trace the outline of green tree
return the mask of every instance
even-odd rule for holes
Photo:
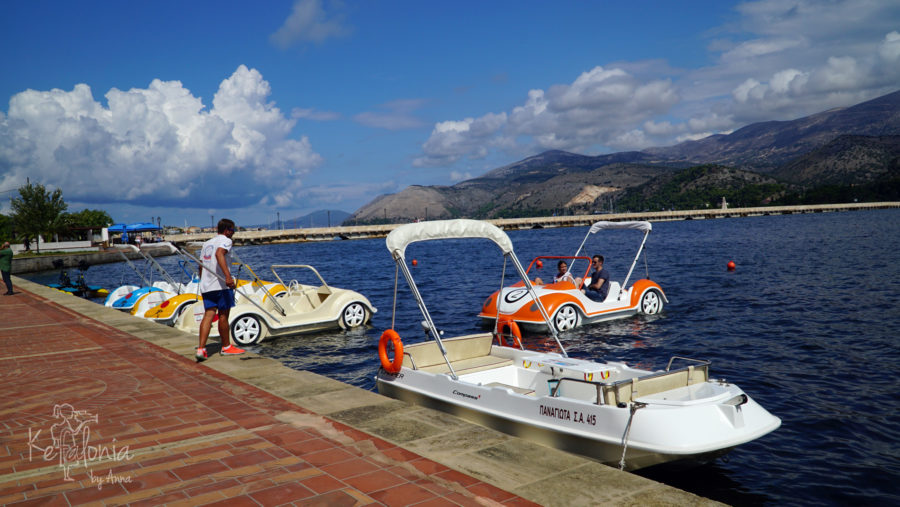
[[[8,240],[12,242],[14,239],[12,233],[12,219],[5,215],[0,214],[0,242]]]
[[[85,227],[100,228],[109,226],[113,221],[109,214],[105,211],[101,210],[86,209],[81,211],[67,214],[66,221],[71,227]]]
[[[42,184],[33,184],[29,183],[18,189],[20,197],[12,199],[11,205],[16,229],[20,237],[26,240],[42,235],[46,239],[63,228],[65,223],[64,216],[67,205],[63,200],[61,190],[57,189],[49,193]]]

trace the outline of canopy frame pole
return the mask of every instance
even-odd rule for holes
[[[396,311],[398,295],[399,269],[399,264],[395,262],[395,279],[393,295],[392,315],[391,324],[391,329],[395,328]]]
[[[413,278],[407,266],[403,254],[394,256],[396,264],[402,272],[425,319],[430,332],[435,340],[442,355],[450,371],[449,374],[453,380],[459,380],[449,359],[445,348],[440,337],[440,335],[428,310]]]
[[[277,301],[274,295],[268,290],[270,290],[257,275],[249,265],[244,262],[237,253],[233,247],[231,251],[232,257],[239,263],[239,268],[246,266],[253,278],[251,286],[255,285],[261,288],[263,288],[266,294],[271,300],[276,311],[286,318],[286,311]],[[246,294],[242,292],[242,295],[249,298]],[[234,276],[237,285],[238,278]],[[279,282],[283,284],[279,277]]]
[[[119,249],[118,252],[129,267],[131,268],[144,284],[146,286],[150,286],[152,285],[143,274],[131,260]],[[136,252],[141,253],[136,247],[132,245],[127,245]],[[123,282],[124,280],[124,274],[123,276]]]
[[[139,253],[144,256],[148,263],[174,288],[181,294],[181,289],[179,285],[163,267],[148,253],[143,252],[143,250],[138,249]],[[175,248],[171,243],[167,243],[168,246],[173,254],[176,250]]]
[[[568,273],[573,271],[575,262],[577,262],[577,258],[579,255],[587,240],[592,233],[589,228],[589,231],[584,238],[572,259],[571,265],[569,265],[567,272]]]
[[[495,315],[494,332],[497,335],[499,335],[499,324],[500,306],[503,295],[503,291],[505,280],[505,276],[507,260],[507,256],[504,255],[504,260],[503,269],[501,275],[500,287],[498,291],[498,295],[496,305],[497,310]]]
[[[543,317],[548,325],[552,335],[558,346],[563,357],[569,357],[559,338],[557,331],[541,301],[537,295],[524,269],[512,251],[510,251],[508,255],[520,277],[522,278],[528,291]]]
[[[643,250],[648,236],[650,231],[645,231],[644,236],[634,259],[625,278],[620,287],[620,289],[617,300],[621,300],[622,295],[629,279],[638,261]]]

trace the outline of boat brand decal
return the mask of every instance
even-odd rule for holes
[[[525,368],[528,369],[530,368],[532,363],[529,361],[523,360],[523,362],[522,363]]]
[[[473,400],[477,400],[476,401],[480,399],[480,395],[477,396],[465,393],[455,390],[451,393],[454,395]]]
[[[610,376],[610,371],[606,370],[608,371],[604,371],[600,372],[600,378],[603,380],[605,380],[609,378]]]
[[[508,303],[513,303],[519,300],[523,297],[528,293],[528,289],[516,289],[510,291],[504,296],[504,300]]]
[[[593,381],[593,373],[584,373],[584,380],[589,381]]]

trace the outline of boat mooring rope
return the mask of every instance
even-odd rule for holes
[[[627,450],[630,430],[636,411],[647,406],[647,403],[633,402],[630,409],[630,413],[623,440],[623,452],[619,464],[619,470],[624,470],[625,464],[625,458]]]

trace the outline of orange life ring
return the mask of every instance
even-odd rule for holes
[[[512,336],[512,340],[515,346],[521,348],[522,346],[520,329],[515,321],[509,318],[503,318],[498,323],[498,340],[502,346],[508,346],[506,343],[505,334],[509,334]],[[509,329],[509,333],[505,333],[507,327]]]
[[[382,367],[387,373],[396,374],[400,372],[403,362],[403,347],[401,339],[398,333],[392,329],[386,329],[380,337],[379,346],[379,356]],[[394,357],[392,361],[388,355],[387,346],[388,342],[392,343],[394,350]]]

